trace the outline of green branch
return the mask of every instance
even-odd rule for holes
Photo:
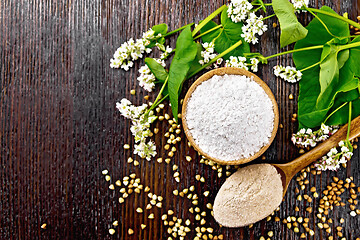
[[[360,29],[360,24],[356,22],[344,17],[337,14],[332,13],[330,12],[324,11],[320,9],[312,8],[306,8],[306,10],[310,9],[311,11],[325,15],[336,18],[348,23],[349,24],[355,27]]]
[[[179,28],[167,33],[168,34],[166,34],[160,37],[166,37],[178,32],[184,29],[188,26],[191,26],[195,23],[192,23],[185,25]]]
[[[193,31],[192,34],[193,38],[195,36],[197,32],[198,32],[210,21],[216,16],[224,10],[227,6],[228,5],[224,5],[222,6],[216,10],[206,18],[197,25]]]
[[[166,98],[163,98],[160,100],[163,90],[164,92],[165,87],[167,84],[169,77],[169,75],[168,75],[163,84],[162,87],[159,92],[157,96],[157,97],[154,102],[151,106],[146,113],[146,115],[153,109],[161,102]],[[169,95],[165,96],[166,97]]]
[[[353,42],[355,43],[345,44],[347,45],[342,45],[339,47],[339,51],[351,48],[358,47],[360,46],[360,42]]]
[[[302,72],[312,68],[320,64],[321,64],[322,61],[320,61],[316,63],[307,67],[300,70],[298,71]]]
[[[346,140],[349,141],[349,136],[351,127],[352,113],[352,103],[350,100],[349,105],[349,114],[348,125],[347,136]]]
[[[324,120],[324,123],[325,125],[329,118],[335,114],[335,113],[348,104],[348,102],[346,102],[340,106],[336,109]]]
[[[205,32],[200,34],[193,39],[195,40],[205,35],[218,29],[224,26],[220,25],[222,24],[218,25],[217,26],[213,28],[208,30],[208,31]]]
[[[337,38],[335,37],[338,37],[333,34],[331,32],[326,25],[317,15],[318,14],[316,14],[310,9],[306,7],[304,8],[311,13],[323,26],[326,30],[332,37]]]
[[[313,46],[299,49],[295,49],[288,51],[275,54],[264,58],[265,60],[269,60],[268,59],[283,55],[292,53],[304,51],[317,49],[321,49],[325,46],[321,45],[315,45],[317,46]]]
[[[267,16],[261,20],[265,20],[270,18],[276,16],[276,14],[272,14],[272,15]]]

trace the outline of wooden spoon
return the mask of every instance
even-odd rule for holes
[[[271,164],[276,167],[281,176],[283,185],[283,196],[286,193],[289,183],[294,176],[296,174],[304,168],[316,160],[320,159],[320,158],[328,153],[332,148],[337,146],[340,141],[345,140],[347,135],[348,126],[347,124],[341,128],[332,136],[327,140],[319,145],[315,148],[292,161],[288,163],[282,164]],[[360,116],[351,121],[351,128],[349,138],[349,140],[353,140],[360,135]]]

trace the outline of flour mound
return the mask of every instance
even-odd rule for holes
[[[186,121],[189,131],[196,143],[204,152],[210,156],[221,160],[228,161],[251,157],[269,142],[274,126],[274,114],[273,105],[270,99],[262,87],[253,80],[245,76],[239,75],[227,75],[221,76],[215,75],[208,80],[201,83],[194,91],[188,101],[186,112]]]

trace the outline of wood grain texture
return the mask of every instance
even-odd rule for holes
[[[199,205],[202,210],[208,202],[212,202],[225,177],[218,179],[216,170],[199,163],[195,152],[187,147],[185,141],[179,146],[172,164],[178,164],[182,182],[176,183],[170,166],[164,163],[141,161],[138,167],[126,162],[131,153],[122,149],[124,143],[134,144],[129,130],[130,124],[115,110],[115,103],[125,97],[140,105],[146,93],[137,85],[137,71],[143,62],[139,60],[129,72],[110,69],[109,60],[116,48],[130,37],[137,38],[152,25],[167,22],[172,30],[187,23],[202,20],[226,1],[158,0],[95,0],[91,1],[47,0],[5,0],[0,2],[0,207],[0,239],[164,239],[169,236],[159,217],[169,209],[173,209],[177,217],[195,219],[187,210],[191,205],[189,201],[172,195],[173,188],[182,189],[194,184],[199,195],[205,191],[211,191],[209,198],[200,197]],[[272,89],[279,105],[280,121],[285,127],[279,131],[274,142],[265,154],[267,162],[286,162],[299,155],[290,142],[291,133],[296,130],[297,124],[291,122],[291,115],[296,112],[296,100],[289,100],[288,95],[298,93],[297,85],[289,84],[273,77],[272,67],[277,64],[292,65],[291,56],[282,56],[261,68],[258,74]],[[155,193],[164,197],[163,209],[151,209],[155,216],[155,220],[148,220],[146,214],[136,214],[136,206],[144,207],[148,202],[147,194],[131,195],[121,206],[118,202],[119,192],[108,190],[108,184],[100,172],[108,168],[113,179],[119,179],[133,172]],[[220,228],[210,216],[206,216],[207,225],[214,227],[216,234],[223,233],[226,239],[257,239],[269,230],[275,231],[273,239],[299,239],[299,235],[287,229],[285,224],[263,221],[250,228],[232,229]],[[322,190],[334,175],[344,180],[347,176],[354,176],[354,182],[360,185],[360,155],[358,149],[347,169],[310,177],[310,183]],[[315,214],[305,213],[305,207],[317,206],[317,202],[301,204],[299,213],[294,211],[297,182],[293,181],[277,215],[283,218],[290,215],[311,217],[310,226],[314,229]],[[332,235],[340,217],[345,218],[343,234],[348,239],[360,238],[360,217],[349,217],[349,205],[344,208],[336,208],[329,214],[335,220]],[[353,0],[320,1],[312,0],[310,5],[316,7],[326,4],[341,14],[347,11],[353,20],[360,14],[359,1]],[[252,49],[268,55],[287,49],[280,49],[278,32],[271,28],[273,20],[269,20],[270,31],[264,34],[262,42]],[[162,137],[168,125],[158,121],[155,126],[161,129],[156,140],[158,147],[165,143]],[[115,235],[109,236],[108,230],[114,220],[120,220]],[[307,239],[327,239],[324,231],[316,230],[316,236]],[[193,177],[199,173],[207,179],[205,183],[199,183]],[[312,18],[304,13],[300,19],[306,23]],[[184,160],[185,154],[197,159],[189,163]],[[129,226],[135,230],[133,237],[126,234]],[[130,96],[130,89],[137,89],[136,96]],[[144,231],[139,228],[142,222],[148,226]],[[39,227],[44,223],[48,224],[46,230]],[[170,45],[174,47],[174,41],[168,41]],[[192,81],[185,84],[186,90]],[[159,155],[166,153],[161,149]],[[150,94],[152,100],[156,94]]]

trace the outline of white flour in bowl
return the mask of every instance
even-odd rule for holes
[[[274,126],[274,116],[273,105],[270,99],[262,87],[252,79],[242,75],[226,75],[222,76],[214,75],[213,77],[197,86],[188,101],[185,118],[189,131],[196,143],[204,152],[210,156],[221,160],[228,161],[236,160],[249,157],[253,155],[269,142]]]

